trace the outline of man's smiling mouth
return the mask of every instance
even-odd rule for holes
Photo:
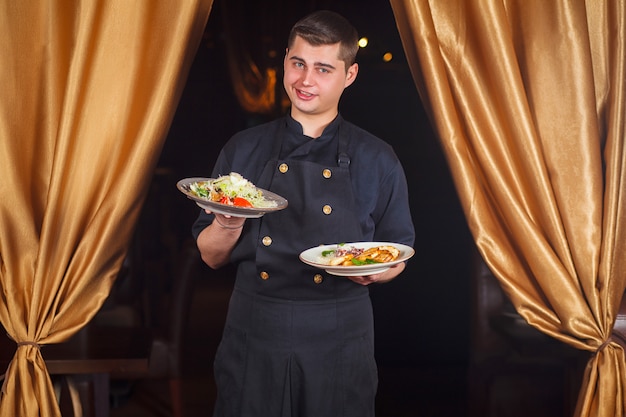
[[[296,89],[296,93],[299,94],[297,95],[306,98],[310,98],[314,96],[314,94],[310,93],[307,92],[302,90]]]

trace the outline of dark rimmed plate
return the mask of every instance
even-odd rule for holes
[[[197,182],[213,181],[214,179],[210,178],[196,177],[181,179],[177,184],[177,188],[190,199],[194,201],[199,206],[204,209],[209,210],[215,213],[236,217],[251,218],[257,218],[261,217],[265,214],[281,210],[287,207],[288,203],[286,199],[274,193],[259,188],[266,200],[275,202],[277,206],[269,207],[244,207],[232,206],[209,200],[198,196],[191,191],[190,185]]]

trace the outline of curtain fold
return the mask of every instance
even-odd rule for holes
[[[521,316],[539,330],[567,344],[591,352],[581,389],[576,412],[580,416],[612,417],[626,413],[624,402],[626,382],[624,349],[612,337],[613,324],[626,286],[626,216],[624,130],[626,16],[623,0],[611,2],[496,0],[480,1],[390,0],[412,74],[442,145],[473,237],[479,250]]]
[[[64,1],[50,2],[1,2],[0,7],[0,90],[0,289],[0,321],[16,345],[16,354],[6,373],[0,405],[0,416],[58,416],[60,412],[39,346],[66,341],[93,317],[107,297],[123,260],[155,166],[191,64],[211,9],[212,0]]]
[[[224,28],[227,61],[234,93],[242,109],[249,113],[274,116],[279,108],[276,95],[277,83],[277,70],[268,64],[269,58],[263,55],[264,39],[258,39],[258,33],[254,30],[257,26],[249,24],[253,22],[268,25],[272,24],[272,16],[278,11],[262,3],[256,4],[241,1],[227,0],[220,3]],[[263,52],[257,51],[256,60],[252,48],[256,48]]]

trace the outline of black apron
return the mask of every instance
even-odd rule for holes
[[[243,262],[239,265],[236,283],[230,303],[224,333],[215,358],[215,371],[218,393],[214,417],[373,417],[377,380],[377,372],[374,357],[373,315],[367,287],[356,284],[346,278],[329,275],[300,261],[297,254],[316,245],[360,240],[362,233],[355,215],[349,168],[349,157],[346,152],[348,140],[339,126],[337,146],[338,162],[336,166],[325,166],[306,161],[279,160],[284,124],[276,136],[271,157],[256,185],[288,198],[289,204],[285,210],[269,214],[258,220],[248,221],[242,238],[257,245],[255,262]]]

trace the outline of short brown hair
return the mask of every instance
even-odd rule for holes
[[[297,35],[313,46],[330,45],[340,43],[339,59],[345,62],[346,69],[355,63],[358,50],[358,35],[357,31],[349,21],[338,13],[326,10],[322,10],[311,13],[300,20],[291,28],[288,40],[288,47],[291,48]]]

